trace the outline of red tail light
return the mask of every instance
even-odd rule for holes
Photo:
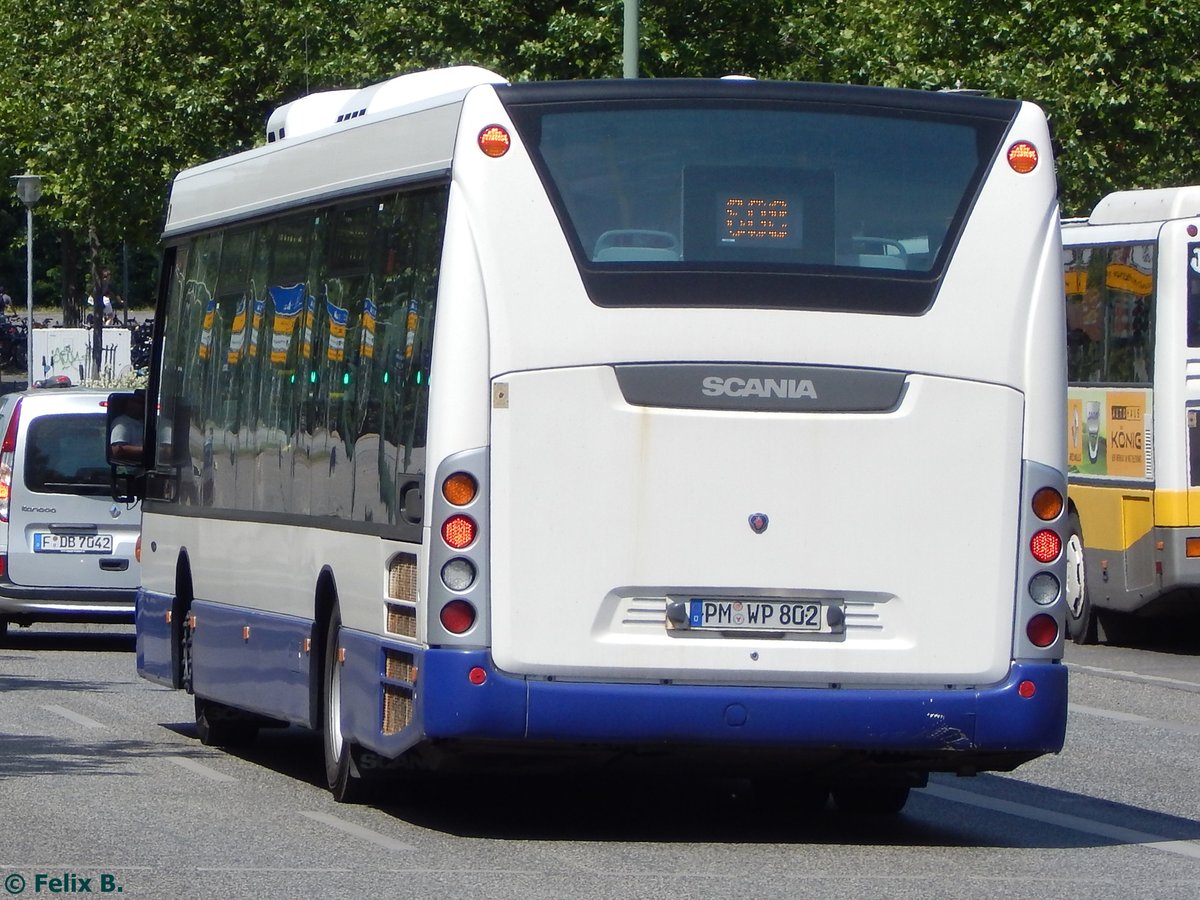
[[[455,599],[446,604],[440,611],[439,618],[442,625],[447,631],[453,634],[463,634],[471,628],[476,618],[476,612],[473,606],[465,600]]]
[[[1062,540],[1055,531],[1045,529],[1035,533],[1030,542],[1030,551],[1037,561],[1044,564],[1049,563],[1058,558],[1062,548]]]
[[[477,527],[475,521],[468,516],[459,514],[452,516],[445,521],[441,528],[441,535],[446,544],[456,550],[460,550],[470,545],[475,539]]]
[[[1050,647],[1058,638],[1059,630],[1057,622],[1052,615],[1040,614],[1031,618],[1027,624],[1027,635],[1031,643],[1040,648]]]
[[[2,444],[0,444],[0,453],[11,453],[15,452],[16,446],[16,440],[19,422],[22,400],[18,398],[11,414]]]
[[[18,399],[13,408],[0,448],[0,522],[8,523],[9,519],[12,479],[17,434],[22,400]]]

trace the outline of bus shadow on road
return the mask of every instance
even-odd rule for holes
[[[746,780],[730,779],[675,784],[597,779],[585,784],[557,779],[534,779],[481,786],[477,780],[442,792],[421,790],[409,797],[394,793],[392,803],[380,803],[382,809],[411,824],[467,837],[523,840],[612,841],[687,843],[804,843],[825,845],[931,847],[974,847],[1004,849],[1076,849],[1160,841],[1200,841],[1200,822],[1151,810],[1017,782],[1016,799],[998,802],[989,795],[995,791],[1012,793],[1000,778],[984,776],[964,781],[949,779],[963,799],[953,801],[934,791],[914,790],[904,812],[891,816],[843,813],[831,802],[816,810],[795,807]]]
[[[571,776],[505,773],[458,775],[409,774],[380,783],[374,807],[403,823],[461,837],[500,840],[689,843],[802,843],[851,846],[972,847],[1007,849],[1078,849],[1162,841],[1200,842],[1200,822],[1151,809],[1036,785],[1012,776],[982,775],[975,778],[933,777],[930,790],[914,790],[905,811],[895,817],[842,813],[830,802],[815,810],[791,805],[769,784],[746,778],[678,778],[619,775],[582,769]],[[320,734],[304,729],[262,731],[254,745],[225,752],[320,790],[325,790]],[[196,737],[193,724],[169,725],[176,733]]]

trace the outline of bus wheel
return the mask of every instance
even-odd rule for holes
[[[346,803],[360,803],[366,798],[366,781],[359,767],[355,747],[343,734],[341,723],[341,668],[339,653],[341,622],[339,609],[334,606],[326,633],[326,643],[323,659],[323,680],[322,703],[324,764],[328,786],[336,801]]]
[[[195,709],[196,730],[201,743],[207,746],[230,747],[239,747],[252,744],[258,734],[258,723],[246,714],[220,703],[195,696]]]
[[[831,792],[836,808],[841,811],[854,814],[893,815],[900,813],[906,804],[910,793],[910,786],[900,784],[873,784],[869,782],[862,784],[835,786]]]
[[[1093,644],[1097,642],[1097,621],[1091,602],[1087,583],[1081,525],[1077,513],[1072,512],[1069,519],[1070,532],[1066,545],[1067,575],[1066,581],[1067,619],[1066,623],[1068,636],[1077,644]]]

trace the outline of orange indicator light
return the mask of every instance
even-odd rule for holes
[[[478,137],[478,144],[481,150],[489,157],[498,158],[506,154],[511,147],[511,138],[506,129],[499,125],[490,125],[482,130]]]
[[[1028,174],[1035,169],[1039,161],[1039,154],[1033,144],[1027,141],[1018,141],[1009,148],[1007,156],[1010,167],[1019,174]]]

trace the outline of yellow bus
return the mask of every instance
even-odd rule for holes
[[[1079,644],[1118,638],[1139,618],[1171,616],[1196,610],[1196,590],[1200,585],[1200,185],[1178,188],[1113,192],[1101,200],[1088,218],[1064,221],[1063,233],[1067,325],[1069,510],[1073,529],[1068,541],[1068,633]]]

